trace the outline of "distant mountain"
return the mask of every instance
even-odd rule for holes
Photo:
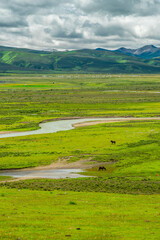
[[[46,72],[51,73],[112,73],[143,73],[160,73],[160,58],[148,59],[144,59],[136,56],[150,53],[155,54],[159,48],[146,46],[142,48],[135,50],[122,48],[118,51],[112,51],[101,48],[95,49],[85,49],[70,51],[40,51],[27,49],[17,48],[12,48],[0,46],[0,72],[31,72],[42,73]]]
[[[23,48],[9,47],[4,46],[0,46],[0,52],[3,51],[8,51],[23,52],[28,52],[32,53],[47,54],[52,52],[50,51],[38,50]],[[54,49],[53,51],[55,51]]]
[[[160,57],[160,48],[158,48],[153,45],[147,45],[140,48],[136,49],[128,49],[123,47],[116,50],[114,51],[117,52],[118,52],[126,55],[140,57],[138,58],[151,59],[156,57]]]
[[[103,51],[111,51],[103,48],[102,48],[97,48],[94,50]]]

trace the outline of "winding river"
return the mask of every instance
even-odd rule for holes
[[[124,117],[117,117],[115,118],[88,118],[78,119],[60,120],[42,123],[39,124],[40,129],[31,131],[21,132],[13,132],[0,134],[0,138],[5,138],[14,137],[31,135],[40,134],[54,133],[59,131],[63,131],[70,130],[75,128],[74,125],[77,124],[88,122],[93,122],[85,125],[96,124],[102,122],[121,122],[125,121],[146,120],[160,120],[160,117],[150,117],[144,118]]]
[[[40,129],[33,131],[5,133],[6,134],[0,134],[0,138],[16,137],[20,136],[24,136],[38,134],[54,133],[59,131],[63,131],[70,130],[75,128],[74,125],[80,126],[82,123],[82,126],[89,125],[106,122],[120,122],[132,120],[160,120],[160,117],[137,118],[126,118],[122,117],[124,118],[89,118],[79,119],[61,120],[43,123],[39,124],[40,128]],[[0,176],[10,176],[18,178],[50,178],[54,179],[67,178],[73,178],[84,177],[83,175],[77,174],[79,173],[83,171],[84,170],[78,169],[56,169],[34,170],[29,170],[23,169],[25,170],[12,170],[2,171],[0,172]]]
[[[56,133],[54,132],[70,130],[76,128],[72,125],[84,122],[93,121],[100,121],[104,120],[108,121],[115,120],[115,118],[86,118],[84,119],[77,119],[61,120],[48,122],[44,123],[40,123],[39,125],[40,129],[32,131],[20,132],[15,132],[0,134],[0,138],[4,138],[13,137],[23,136],[39,134]],[[118,121],[118,119],[120,120],[122,118],[116,118]]]

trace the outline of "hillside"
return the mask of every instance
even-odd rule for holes
[[[10,48],[0,46],[0,72],[17,72],[21,71],[26,72],[52,72],[59,73],[57,72],[66,73],[97,73],[156,73],[160,73],[160,63],[158,58],[153,60],[148,59],[141,59],[134,56],[129,56],[123,53],[100,49],[90,50],[92,49],[86,49],[71,51],[58,52],[41,51],[26,49]]]

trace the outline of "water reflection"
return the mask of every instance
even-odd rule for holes
[[[0,176],[10,176],[16,178],[42,178],[59,179],[68,178],[72,178],[87,177],[85,176],[77,173],[83,172],[83,170],[79,169],[49,169],[47,170],[20,170],[2,171],[0,172]]]

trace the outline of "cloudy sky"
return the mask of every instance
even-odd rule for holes
[[[93,48],[101,47],[111,49],[115,49],[123,46],[131,48],[135,48],[150,44],[160,46],[160,0],[0,0],[0,45],[49,50],[54,49],[63,50],[68,49]]]

